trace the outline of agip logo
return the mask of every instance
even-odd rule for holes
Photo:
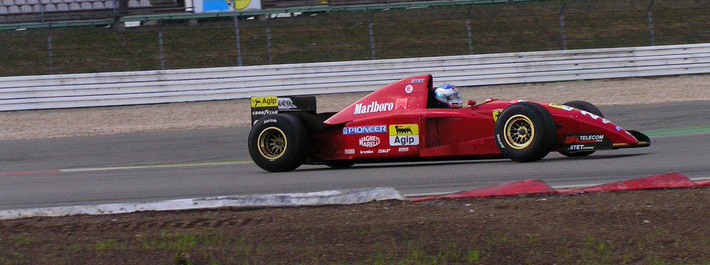
[[[394,124],[389,126],[389,142],[390,146],[402,146],[419,145],[419,131],[418,124]]]
[[[279,101],[277,97],[275,96],[268,96],[264,97],[251,97],[251,107],[275,107],[279,106]]]

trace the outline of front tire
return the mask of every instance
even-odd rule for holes
[[[548,154],[554,145],[557,131],[557,127],[551,114],[548,110],[538,104],[527,102],[522,102],[507,107],[500,115],[495,126],[495,135],[498,146],[502,153],[511,160],[521,162],[530,162],[540,160]]]
[[[591,103],[584,101],[570,101],[563,104],[567,106],[576,108],[596,115],[603,118],[604,117],[600,109]],[[596,151],[584,151],[574,152],[560,151],[559,153],[568,157],[581,157],[590,155]]]
[[[272,172],[281,172],[294,170],[300,166],[305,160],[307,156],[307,147],[308,135],[305,127],[298,118],[287,114],[275,114],[262,117],[255,123],[250,132],[248,142],[249,153],[254,162],[263,169]]]

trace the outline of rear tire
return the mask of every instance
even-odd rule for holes
[[[600,109],[591,103],[584,101],[570,101],[563,104],[567,106],[576,108],[596,115],[603,118],[604,117]],[[559,153],[569,157],[581,157],[590,155],[596,151],[588,151],[574,152],[560,151]]]
[[[305,160],[307,156],[307,147],[308,135],[305,127],[298,118],[287,114],[271,114],[263,117],[256,121],[249,134],[248,145],[250,156],[257,165],[263,169],[272,172],[277,172],[290,171],[299,167]]]
[[[548,154],[554,145],[556,139],[557,129],[554,119],[550,112],[546,109],[538,104],[527,102],[522,102],[510,106],[501,112],[495,126],[495,135],[498,146],[502,153],[511,160],[521,162],[530,162],[540,160]]]

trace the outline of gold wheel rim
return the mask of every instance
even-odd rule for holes
[[[268,159],[273,160],[277,159],[282,156],[285,152],[287,147],[287,140],[285,135],[283,131],[276,127],[268,127],[262,131],[259,135],[257,142],[259,151],[262,156]]]
[[[525,115],[518,114],[513,116],[507,120],[504,128],[505,138],[506,141],[509,146],[515,149],[523,149],[528,147],[532,142],[534,138],[535,134],[535,129],[533,124],[531,120]]]

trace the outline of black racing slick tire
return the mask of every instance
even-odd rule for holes
[[[563,104],[564,105],[586,111],[593,114],[600,116],[600,117],[604,117],[600,109],[591,103],[584,101],[570,101]]]
[[[556,140],[557,128],[553,117],[549,111],[543,107],[537,104],[528,102],[521,102],[508,107],[500,113],[495,126],[495,137],[499,148],[505,157],[518,162],[531,162],[539,160],[546,156],[550,152],[554,145]]]
[[[263,169],[272,172],[278,172],[291,171],[301,166],[307,157],[308,137],[308,133],[306,128],[298,118],[288,114],[271,114],[263,117],[256,121],[249,134],[248,145],[249,152],[251,157],[256,164]]]
[[[591,103],[584,101],[570,101],[563,104],[567,106],[576,108],[594,114],[603,118],[604,117],[600,109]],[[596,151],[584,151],[574,152],[560,151],[559,153],[566,156],[571,157],[581,157],[590,155]]]

